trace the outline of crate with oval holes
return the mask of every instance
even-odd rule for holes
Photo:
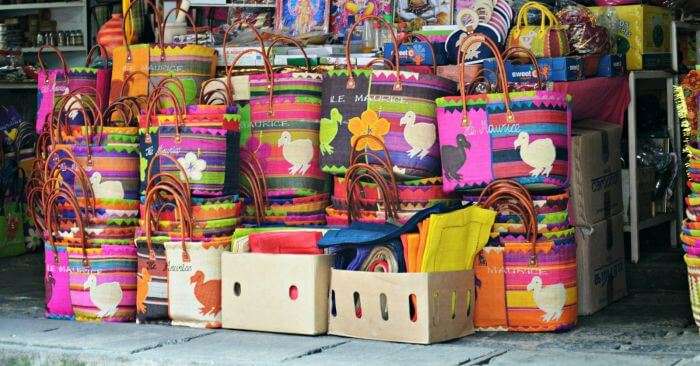
[[[473,334],[474,277],[473,270],[465,271],[422,273],[392,273],[349,271],[332,269],[331,273],[329,321],[328,334],[358,338],[410,343],[425,344],[440,342]]]
[[[331,256],[327,255],[241,253],[224,252],[222,256],[222,328],[311,335],[323,334],[327,332],[328,318],[328,293],[329,289]]]

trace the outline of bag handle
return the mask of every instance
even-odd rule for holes
[[[472,44],[479,43],[487,46],[492,52],[496,60],[499,79],[501,85],[508,123],[514,123],[514,116],[510,108],[510,101],[504,63],[497,46],[490,38],[480,33],[474,33],[464,40],[459,49],[459,65],[463,65],[459,69],[459,86],[462,99],[462,125],[465,127],[469,125],[467,110],[467,104],[465,80],[465,71],[463,66],[467,61],[467,54],[461,50],[468,49]]]
[[[266,201],[267,195],[267,187],[262,167],[259,161],[253,152],[243,149],[241,152],[241,162],[240,167],[242,176],[249,181],[249,188],[241,184],[241,189],[245,192],[252,201],[255,209],[256,220],[259,226],[266,216],[266,209],[267,205]]]
[[[81,239],[81,246],[83,254],[83,266],[89,269],[90,266],[87,255],[87,234],[81,212],[80,211],[78,202],[74,194],[67,190],[63,189],[59,189],[50,196],[45,207],[45,216],[47,221],[48,231],[48,238],[50,243],[54,250],[54,255],[56,263],[58,263],[58,250],[55,244],[54,237],[54,232],[60,232],[60,226],[58,222],[58,215],[53,211],[56,209],[59,198],[63,199],[72,208],[75,215],[75,220],[79,230]]]
[[[87,217],[88,221],[92,217],[96,217],[96,201],[90,181],[86,173],[81,166],[74,161],[68,158],[61,158],[54,167],[44,183],[46,188],[48,188],[47,183],[62,182],[62,173],[67,172],[73,173],[74,180],[78,181],[82,190],[84,197],[87,211],[89,216]],[[66,184],[65,186],[67,187],[77,196],[74,189]],[[66,163],[71,163],[73,166],[66,166]]]
[[[536,244],[538,236],[538,225],[536,212],[532,198],[527,190],[523,186],[516,182],[511,180],[496,180],[487,186],[482,192],[479,201],[484,203],[481,205],[488,208],[495,207],[509,207],[519,215],[525,228],[527,237],[531,245],[531,253],[530,266],[537,265]]]
[[[269,59],[264,51],[265,50],[253,49],[247,49],[240,53],[239,53],[233,61],[230,67],[230,70],[227,70],[227,75],[231,75],[227,77],[227,82],[229,83],[229,87],[233,90],[232,81],[231,81],[233,74],[233,69],[241,58],[245,55],[251,53],[256,53],[262,56],[265,68],[265,73],[268,80],[268,84],[267,88],[269,96],[269,100],[268,113],[270,117],[274,116],[273,102],[274,90],[274,75],[272,71],[272,67]]]
[[[352,165],[346,172],[345,178],[346,180],[346,194],[348,206],[348,225],[354,220],[360,217],[361,206],[360,199],[355,199],[355,194],[361,190],[362,179],[367,179],[372,181],[376,184],[379,195],[378,199],[384,201],[386,219],[390,221],[392,219],[398,221],[399,199],[398,191],[395,184],[389,184],[382,175],[375,167],[365,163],[358,163]]]
[[[394,187],[398,187],[393,170],[393,164],[388,150],[382,140],[373,135],[364,135],[355,140],[354,144],[351,147],[349,163],[349,166],[356,164],[361,163],[360,158],[365,157],[365,163],[371,165],[369,162],[369,158],[373,158],[378,161],[383,166],[386,171],[386,175],[390,177],[391,183]],[[373,151],[361,150],[363,149],[358,150],[357,147],[359,142],[364,139],[368,139],[373,140],[381,146],[385,157],[383,158]]]
[[[213,78],[205,81],[202,83],[199,96],[198,104],[203,105],[213,105],[215,101],[222,100],[225,106],[232,106],[234,103],[234,94],[228,83],[222,80],[217,78]],[[215,89],[205,92],[207,86],[214,83],[218,83],[222,84],[224,90],[222,93],[221,89]],[[219,99],[213,99],[216,94],[223,96],[223,100]]]
[[[522,27],[529,26],[528,19],[528,12],[532,9],[541,11],[540,32],[544,32],[546,20],[549,21],[550,26],[558,28],[560,24],[558,20],[548,7],[540,3],[533,1],[529,1],[522,6],[519,11],[516,25],[514,30],[519,33]]]
[[[432,74],[435,75],[437,74],[437,62],[435,49],[433,45],[428,37],[422,34],[414,33],[408,33],[403,39],[399,40],[399,46],[405,42],[413,42],[417,41],[421,42],[426,43],[431,54],[433,60],[432,69]],[[399,52],[398,48],[394,48],[394,54]]]
[[[186,238],[192,239],[192,229],[190,225],[192,218],[186,211],[184,202],[185,200],[179,192],[167,185],[157,184],[147,192],[144,204],[146,208],[144,221],[146,241],[149,252],[149,260],[154,262],[156,258],[152,243],[152,224],[151,211],[150,207],[154,206],[155,200],[157,193],[164,191],[172,196],[179,211],[181,220],[180,225],[182,249],[182,258],[184,262],[190,262],[190,257],[185,244]]]
[[[151,159],[148,165],[146,176],[147,188],[157,184],[157,179],[166,178],[170,180],[182,190],[182,193],[188,203],[188,208],[190,207],[191,201],[191,191],[188,177],[186,171],[178,161],[173,156],[159,150]],[[153,173],[155,159],[158,159],[160,165],[160,158],[163,158],[173,163],[181,176],[186,177],[182,180],[170,173],[160,172],[156,174]]]
[[[64,78],[66,82],[69,80],[69,70],[64,56],[60,49],[53,45],[45,44],[40,47],[37,51],[37,60],[39,65],[39,69],[46,71],[46,69],[44,61],[42,57],[42,54],[46,48],[50,48],[56,53],[61,65],[61,69],[63,69],[64,74]],[[45,78],[44,83],[48,83],[48,72]]]
[[[536,71],[537,87],[538,90],[545,90],[545,87],[542,76],[541,69],[534,54],[528,49],[523,47],[517,46],[512,46],[506,49],[502,55],[504,61],[512,58],[516,58],[524,56],[529,59],[530,63],[532,64]]]
[[[128,105],[126,101],[122,100],[112,102],[105,110],[103,115],[104,120],[103,123],[113,125],[112,116],[117,111],[120,115],[124,122],[124,127],[128,127],[130,124],[136,120],[133,106]]]
[[[295,46],[301,51],[305,61],[306,68],[306,72],[311,73],[313,72],[308,56],[303,46],[299,40],[295,38],[284,35],[275,35],[272,39],[266,50],[266,54],[269,60],[273,48],[277,43],[283,42],[289,45]]]
[[[91,62],[92,64],[92,59],[96,51],[99,51],[99,55],[103,58],[107,58],[108,56],[106,49],[101,45],[99,44],[95,44],[90,50],[87,55],[85,65],[85,67],[90,67]]]
[[[148,106],[145,114],[140,117],[145,119],[145,124],[146,132],[144,139],[145,143],[150,144],[152,143],[149,131],[151,119],[156,117],[154,113],[156,104],[159,102],[160,98],[166,98],[173,103],[175,111],[174,116],[176,120],[175,127],[176,132],[175,136],[175,140],[178,144],[181,138],[179,127],[183,124],[182,119],[181,108],[176,96],[167,88],[160,87],[155,89],[149,98]]]
[[[129,82],[133,82],[135,76],[141,76],[145,78],[152,89],[154,88],[154,86],[148,74],[147,74],[142,71],[124,71],[124,79],[122,83],[119,95],[125,97],[127,96],[126,92],[127,86]]]
[[[391,60],[383,58],[375,58],[371,60],[366,64],[360,68],[367,69],[372,69],[375,64],[383,63],[381,64],[383,64],[391,70],[392,70],[396,67],[395,66]]]
[[[377,16],[370,15],[362,17],[355,22],[348,31],[347,34],[353,34],[357,26],[368,20],[375,20],[379,25],[385,27],[389,33],[390,37],[395,49],[398,49],[398,44],[395,32],[390,24],[382,18]],[[345,46],[346,66],[348,74],[348,78],[346,86],[347,89],[354,89],[356,85],[355,77],[354,77],[350,55],[351,37],[345,37],[347,38]],[[399,65],[400,65],[400,61],[398,52],[394,52],[394,63],[396,75],[396,81],[393,87],[393,91],[401,91],[403,87],[402,86],[401,75]]]
[[[42,188],[34,186],[30,189],[27,195],[27,211],[35,226],[41,231],[42,235],[47,232],[47,228],[45,219],[47,218],[45,216],[40,216],[37,212],[37,208],[43,207],[42,202]],[[45,213],[42,210],[42,215]]]
[[[132,57],[131,50],[129,46],[129,40],[127,39],[126,24],[128,18],[129,20],[129,14],[132,10],[133,6],[141,1],[145,2],[146,6],[146,10],[150,6],[154,13],[155,17],[156,27],[160,28],[160,22],[158,21],[162,19],[162,14],[159,8],[153,1],[149,0],[132,0],[124,12],[122,24],[122,30],[123,44],[126,49],[126,63],[130,63],[132,61]]]
[[[167,88],[167,86],[171,84],[176,86],[175,87],[180,95],[176,95],[173,91],[173,95],[182,97],[182,102],[178,104],[180,108],[179,112],[183,114],[187,114],[186,101],[186,95],[185,88],[181,80],[177,78],[173,77],[165,77],[156,85],[156,89],[160,89]],[[180,101],[180,99],[177,100]]]

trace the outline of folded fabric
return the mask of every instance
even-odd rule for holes
[[[406,265],[403,255],[403,248],[400,240],[395,239],[383,245],[349,245],[330,247],[330,253],[334,255],[333,267],[337,269],[357,271],[390,272],[394,273],[399,272],[406,272]]]
[[[475,206],[471,206],[447,213],[431,215],[426,242],[425,250],[420,267],[422,272],[454,271],[471,269],[476,256],[487,243],[496,215],[496,211]]]
[[[294,231],[292,232],[278,232],[256,233],[249,235],[249,239],[250,251],[256,253],[287,254],[323,254],[323,250],[316,245],[322,236],[322,233],[315,231]]]

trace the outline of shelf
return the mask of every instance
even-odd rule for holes
[[[12,4],[0,5],[0,10],[30,10],[35,9],[58,8],[81,7],[85,7],[85,2],[81,1],[73,1],[69,2],[58,2],[36,3]]]
[[[56,47],[62,52],[86,52],[86,47],[84,46],[65,46],[61,47]],[[20,49],[24,53],[37,53],[40,47],[24,47]],[[43,52],[53,52],[55,51],[51,48],[46,47]]]
[[[676,219],[676,214],[673,212],[664,214],[659,214],[656,216],[639,222],[639,227],[638,225],[639,230],[642,230],[654,227],[664,223],[670,222]],[[629,224],[624,224],[624,232],[630,232],[631,229]]]
[[[237,3],[215,4],[198,4],[193,3],[189,6],[196,7],[219,7],[242,8],[258,8],[269,9],[273,9],[277,6],[274,4],[245,4]]]
[[[672,72],[661,70],[639,70],[635,71],[630,71],[630,74],[634,75],[635,79],[666,79],[675,77]]]
[[[8,82],[0,81],[0,89],[18,89],[27,90],[36,89],[37,85],[36,81],[30,82]]]

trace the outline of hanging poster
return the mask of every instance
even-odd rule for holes
[[[297,37],[315,33],[327,34],[329,30],[329,21],[330,5],[327,0],[276,0],[276,17],[275,28],[277,32],[282,32],[290,36]]]

